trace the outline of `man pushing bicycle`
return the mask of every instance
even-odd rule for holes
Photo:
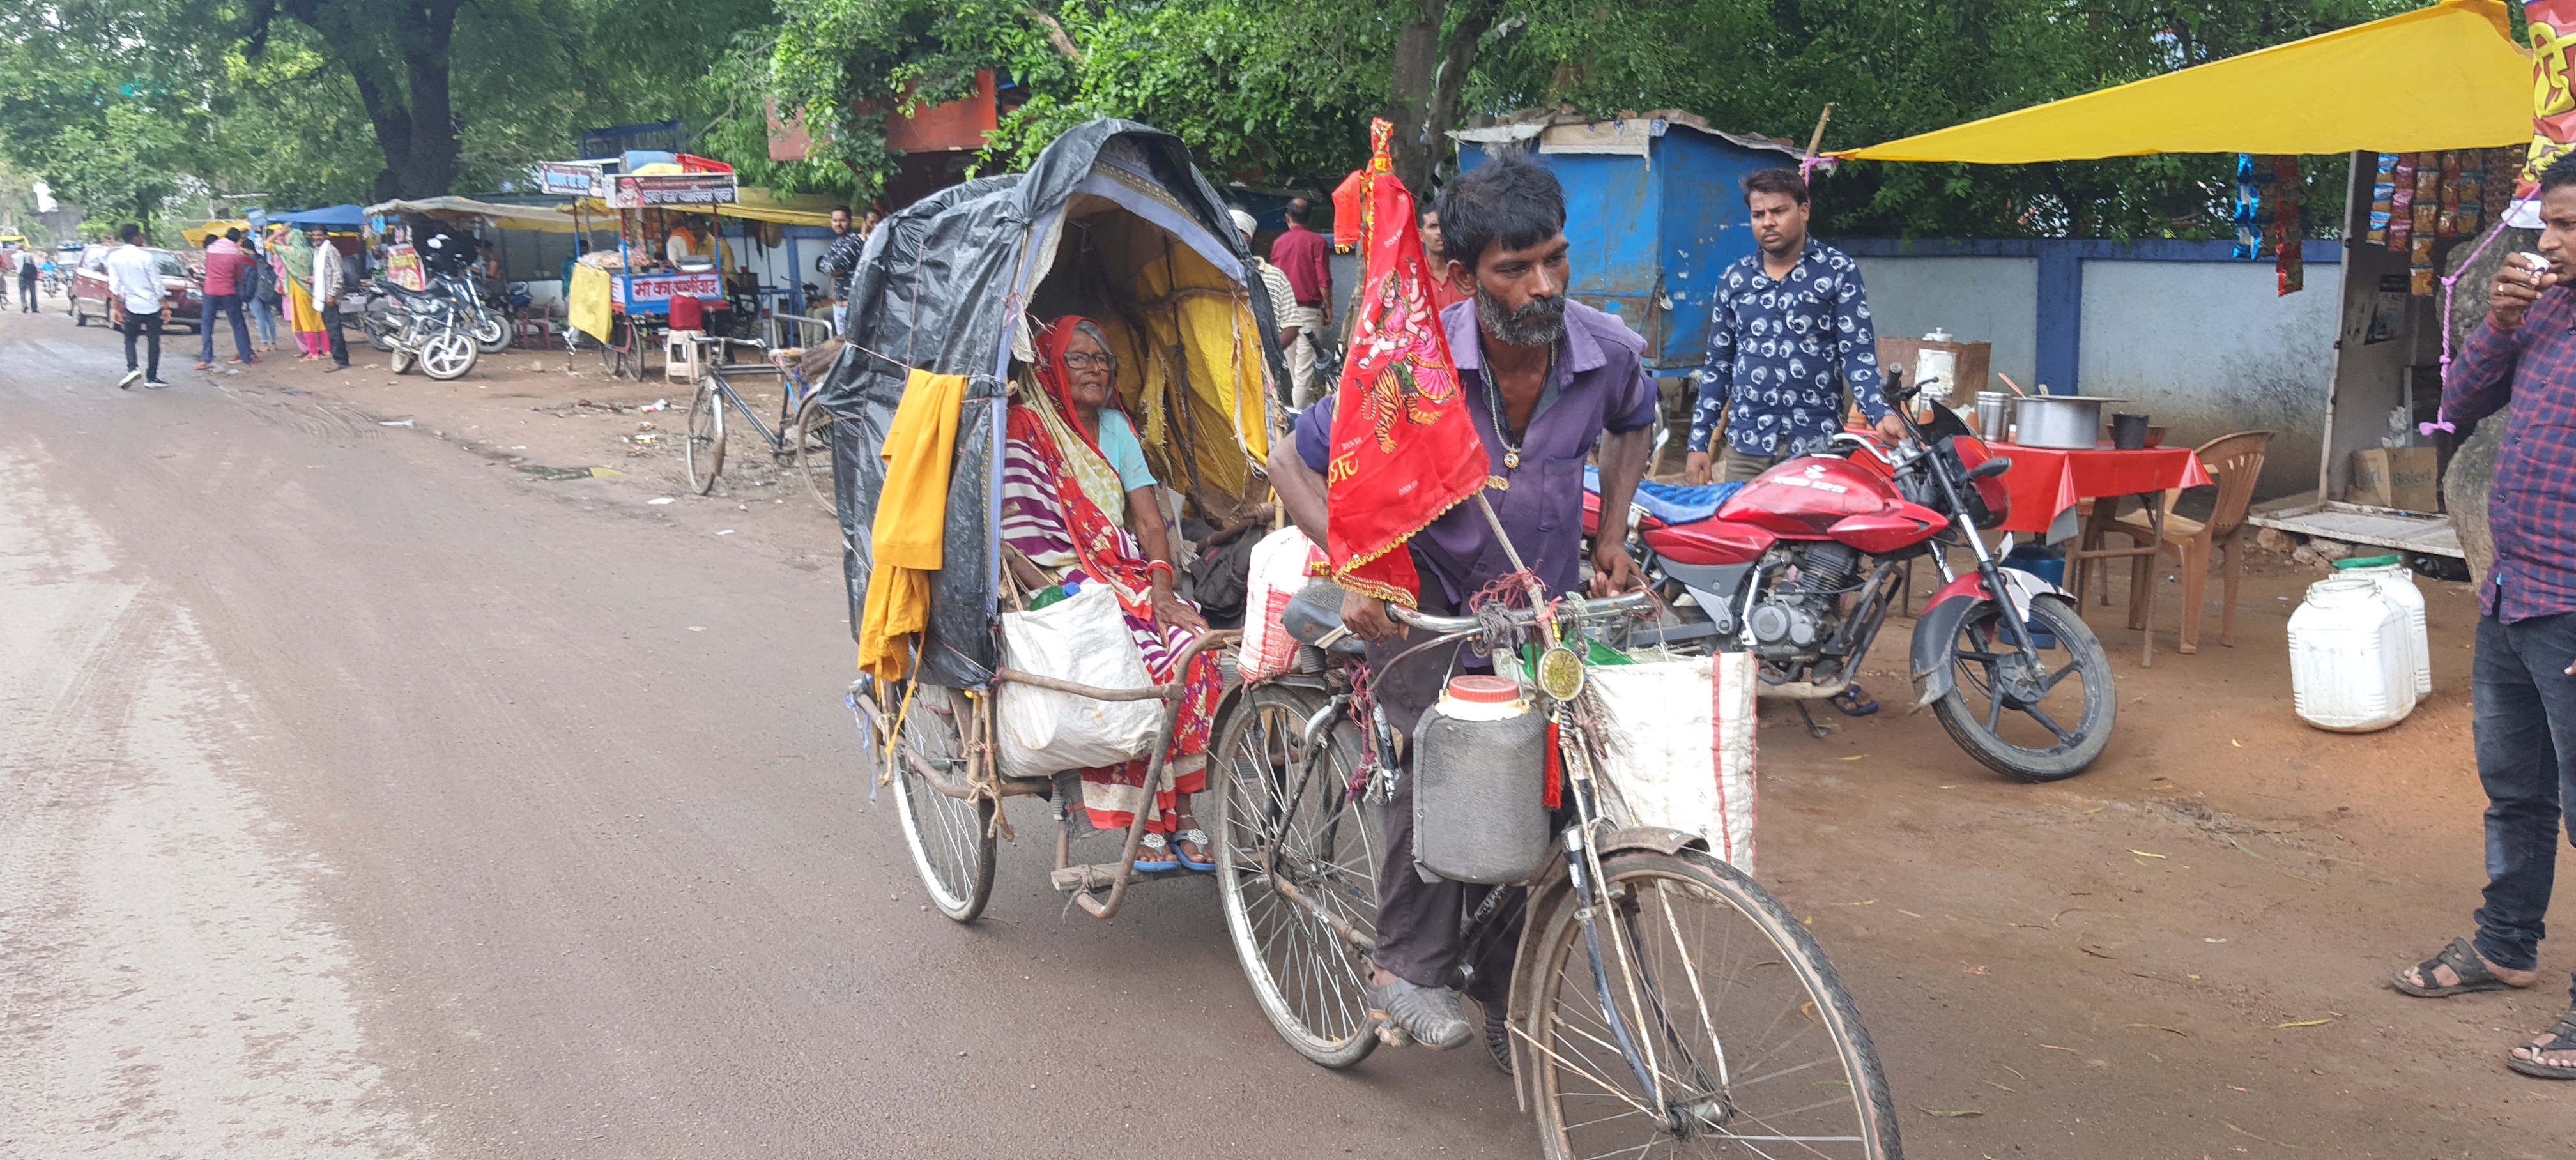
[[[1455,615],[1482,589],[1513,575],[1512,549],[1551,598],[1578,586],[1586,456],[1598,445],[1602,500],[1592,590],[1601,595],[1637,587],[1641,578],[1625,547],[1630,500],[1648,462],[1658,396],[1640,358],[1645,341],[1617,318],[1566,298],[1570,269],[1563,193],[1553,174],[1521,154],[1505,152],[1450,183],[1436,203],[1448,260],[1433,272],[1472,293],[1438,313],[1460,394],[1487,462],[1483,497],[1511,544],[1499,540],[1477,500],[1456,505],[1410,536],[1407,546],[1423,615]],[[1458,1001],[1457,983],[1483,1007],[1487,1044],[1499,1066],[1511,1070],[1505,1007],[1518,923],[1473,958],[1461,944],[1461,915],[1491,888],[1423,877],[1413,859],[1411,746],[1400,743],[1399,774],[1387,812],[1387,853],[1378,880],[1375,969],[1370,985],[1371,1012],[1434,1048],[1458,1047],[1474,1033]],[[1453,671],[1490,671],[1490,660],[1472,640],[1430,648],[1390,665],[1415,644],[1381,599],[1346,584],[1342,621],[1367,643],[1373,697],[1396,735],[1408,738]],[[1293,439],[1273,447],[1268,471],[1289,515],[1313,541],[1326,544],[1329,524],[1349,513],[1334,504],[1328,482],[1335,414],[1344,392],[1334,392],[1300,414]]]

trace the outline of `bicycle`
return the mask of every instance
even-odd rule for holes
[[[1520,887],[1496,887],[1462,923],[1466,962],[1522,924],[1508,1004],[1515,1074],[1551,1158],[1644,1155],[1828,1156],[1889,1160],[1902,1155],[1891,1095],[1858,1011],[1813,935],[1758,883],[1707,852],[1697,835],[1658,827],[1620,827],[1604,814],[1604,782],[1616,773],[1595,766],[1577,679],[1542,698],[1560,734],[1567,798],[1554,861]],[[1375,947],[1376,876],[1385,859],[1383,816],[1397,775],[1372,756],[1393,751],[1384,714],[1355,722],[1350,706],[1366,702],[1366,681],[1327,660],[1358,653],[1328,608],[1308,609],[1296,671],[1244,691],[1209,753],[1220,898],[1230,934],[1262,1010],[1293,1049],[1323,1067],[1348,1068],[1381,1044],[1410,1041],[1369,1009],[1366,986]],[[1482,635],[1503,656],[1530,637],[1548,639],[1529,608],[1500,617],[1431,617],[1392,607],[1389,613],[1440,643]],[[1647,606],[1647,595],[1560,603],[1553,616],[1581,626],[1609,622]]]
[[[697,494],[708,494],[723,469],[728,442],[724,408],[729,403],[760,436],[775,459],[787,461],[804,481],[808,494],[829,511],[835,510],[832,470],[832,428],[836,417],[821,404],[819,391],[804,382],[790,362],[775,355],[763,344],[728,338],[703,339],[722,353],[737,345],[753,347],[770,357],[760,362],[733,363],[720,361],[708,368],[689,408],[683,454],[687,481]],[[774,431],[734,389],[727,374],[778,374],[782,388],[777,427]]]

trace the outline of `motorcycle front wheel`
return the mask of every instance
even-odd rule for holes
[[[419,363],[424,373],[434,380],[447,381],[456,379],[471,371],[479,358],[479,350],[469,335],[461,330],[447,329],[426,341],[419,354]]]
[[[1985,766],[2012,780],[2035,783],[2062,780],[2083,772],[2103,751],[2116,724],[2117,698],[2109,657],[2072,605],[2052,597],[2033,600],[2030,621],[2039,664],[2031,668],[2007,633],[2002,604],[1988,599],[1969,613],[1948,645],[1955,688],[1932,706],[1936,716],[1954,741]]]
[[[487,311],[477,315],[473,328],[473,337],[482,353],[497,353],[507,348],[510,340],[509,326],[501,315]]]

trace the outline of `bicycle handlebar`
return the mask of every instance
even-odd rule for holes
[[[1560,603],[1556,611],[1559,616],[1579,620],[1611,620],[1651,607],[1652,593],[1643,589],[1611,597]],[[1390,604],[1387,609],[1391,617],[1407,625],[1442,634],[1467,632],[1482,629],[1484,622],[1478,617],[1444,617],[1425,615],[1399,605]],[[1535,610],[1523,608],[1510,610],[1509,617],[1514,625],[1528,625],[1536,622],[1537,616]]]

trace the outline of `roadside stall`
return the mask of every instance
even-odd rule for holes
[[[706,241],[717,233],[714,208],[738,201],[738,181],[729,164],[685,154],[630,151],[618,157],[542,163],[535,174],[544,193],[573,197],[577,232],[586,232],[594,214],[615,221],[616,250],[596,250],[578,256],[566,292],[571,327],[603,344],[612,374],[643,374],[644,356],[655,337],[670,330],[705,331],[707,311],[731,312],[714,246]]]
[[[2340,153],[2349,155],[2339,335],[2316,405],[2325,416],[2316,494],[2255,511],[2251,524],[2455,560],[2464,555],[2448,515],[2391,504],[2350,502],[2355,452],[2395,452],[2447,459],[2449,447],[2416,427],[2437,402],[2444,349],[2436,273],[2452,245],[2473,241],[2507,202],[2514,149],[2532,137],[2533,62],[2511,41],[2507,9],[2500,0],[2442,0],[2437,4],[2357,26],[1966,124],[1835,155],[1850,160],[2023,164],[2167,153],[2238,153],[2250,159]],[[2285,247],[2256,220],[2250,250],[2279,260],[2282,294],[2301,284],[2297,246]],[[2261,189],[2264,170],[2239,177],[2249,189]]]

